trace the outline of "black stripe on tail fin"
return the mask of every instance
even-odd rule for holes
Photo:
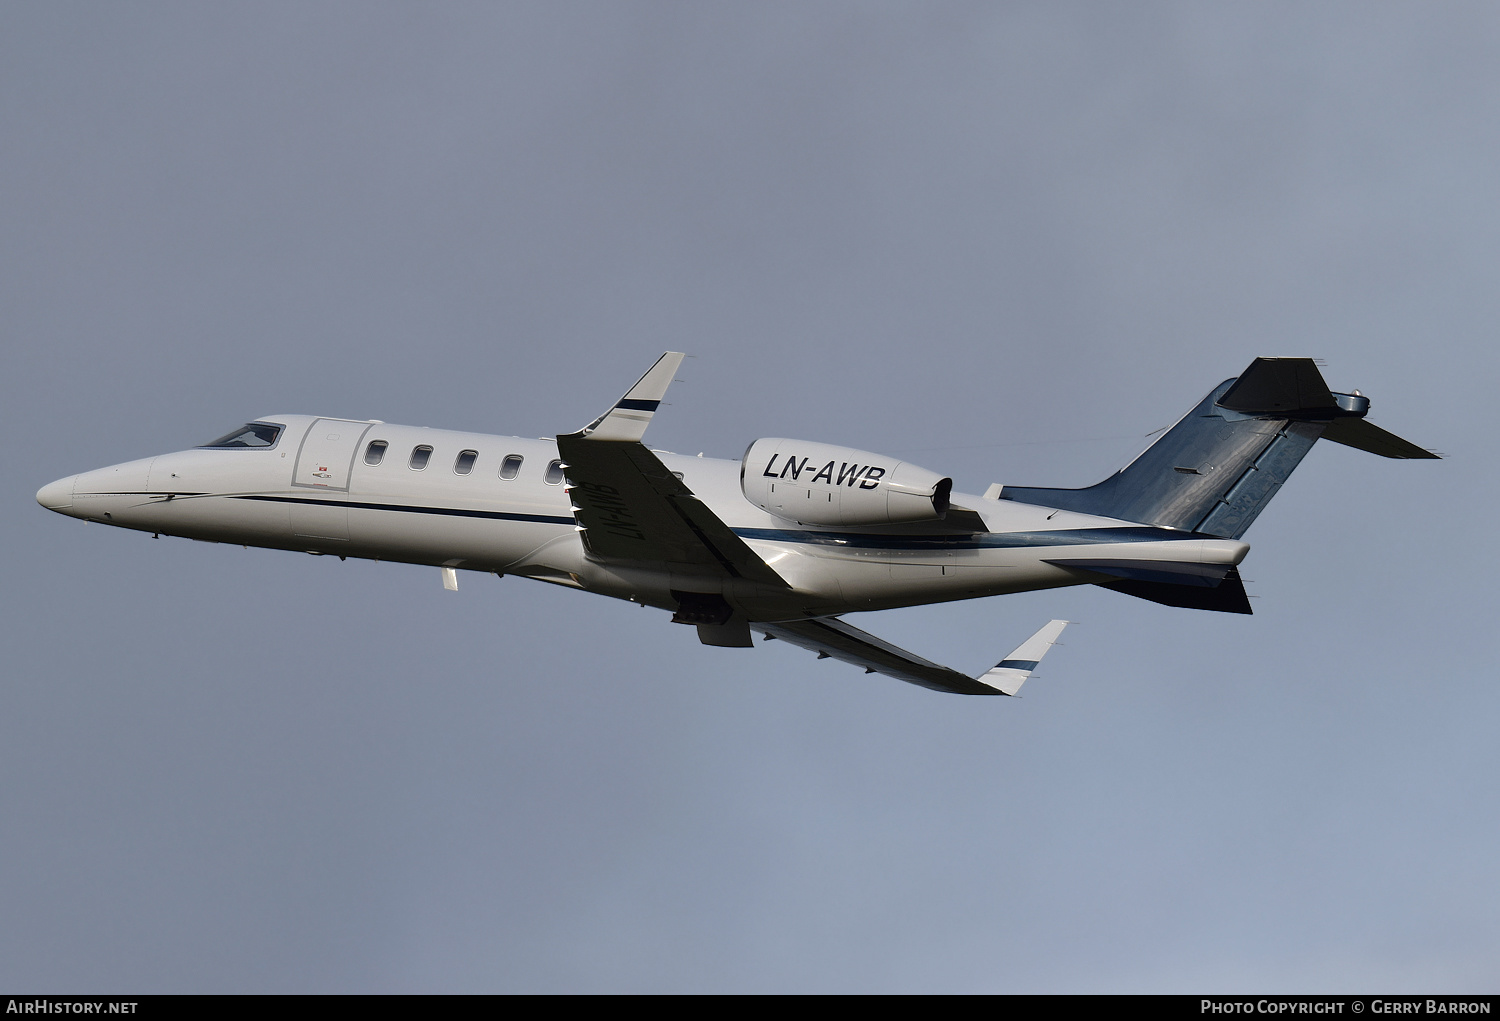
[[[1370,403],[1363,395],[1331,393],[1312,358],[1258,358],[1239,376],[1220,385],[1131,464],[1104,481],[1083,490],[1004,486],[1000,498],[1239,540],[1319,437],[1390,457],[1430,458],[1434,455],[1364,421]]]

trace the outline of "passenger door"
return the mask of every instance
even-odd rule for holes
[[[348,542],[348,506],[335,500],[318,500],[314,492],[348,492],[353,461],[366,434],[373,424],[333,419],[317,419],[305,435],[298,454],[292,485],[310,491],[308,500],[291,503],[289,507],[291,530],[297,537]]]
[[[294,471],[292,486],[343,492],[348,491],[352,465],[362,439],[372,426],[368,423],[334,419],[317,419],[304,436]]]

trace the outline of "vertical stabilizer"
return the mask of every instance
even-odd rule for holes
[[[1370,403],[1363,395],[1331,393],[1312,358],[1258,358],[1239,376],[1220,385],[1131,464],[1102,482],[1082,490],[1004,486],[1000,498],[1195,532],[1225,538],[1239,539],[1320,437],[1391,457],[1437,457],[1364,421]]]

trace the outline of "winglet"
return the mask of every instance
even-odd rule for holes
[[[1007,657],[980,677],[979,681],[996,689],[1006,695],[1015,695],[1034,670],[1069,622],[1064,620],[1052,620],[1024,642]]]
[[[614,407],[583,430],[582,434],[589,439],[601,441],[634,442],[640,441],[685,355],[678,352],[666,352],[617,403]]]

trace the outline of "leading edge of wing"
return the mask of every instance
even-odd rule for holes
[[[804,620],[769,623],[757,622],[751,625],[756,630],[827,657],[833,658],[933,690],[959,694],[986,695],[1015,695],[1056,640],[1068,621],[1051,620],[993,668],[976,678],[932,662],[882,640],[836,617],[823,617]]]

